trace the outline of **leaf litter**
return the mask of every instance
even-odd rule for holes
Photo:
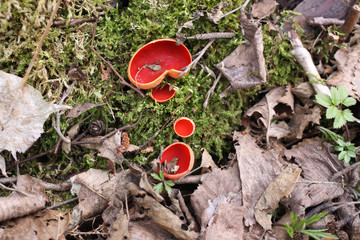
[[[190,202],[184,201],[181,190],[174,188],[170,195],[158,194],[153,187],[158,181],[149,177],[151,172],[131,162],[123,156],[124,152],[141,151],[140,147],[129,144],[123,145],[123,132],[117,131],[110,136],[86,136],[81,147],[98,150],[98,155],[120,166],[126,165],[127,169],[110,172],[96,169],[91,169],[71,177],[72,193],[78,196],[78,205],[69,212],[44,210],[48,194],[42,185],[27,175],[18,175],[16,188],[3,188],[12,191],[10,195],[0,199],[0,219],[1,223],[0,238],[12,238],[15,234],[24,239],[66,239],[69,235],[80,236],[80,224],[90,219],[94,222],[101,219],[101,226],[92,232],[113,239],[261,239],[289,239],[285,231],[276,226],[290,222],[290,211],[303,217],[324,203],[334,207],[327,221],[316,223],[321,227],[335,224],[334,234],[358,239],[360,226],[358,206],[352,203],[337,208],[336,204],[355,202],[354,190],[359,182],[358,167],[346,172],[347,164],[338,160],[330,145],[317,138],[308,138],[308,129],[315,124],[320,124],[322,109],[311,100],[313,93],[310,83],[273,87],[260,101],[248,109],[241,122],[246,130],[241,132],[237,127],[233,134],[235,156],[227,166],[219,168],[207,150],[202,150],[201,171],[197,189],[191,193]],[[22,79],[11,74],[1,72],[0,102],[7,108],[0,108],[0,128],[8,139],[0,137],[0,150],[8,149],[16,159],[16,152],[24,152],[39,138],[44,123],[50,114],[66,107],[47,103],[29,85],[22,90],[30,93],[31,105],[45,107],[35,110],[36,115],[24,114],[34,109],[26,109],[27,96],[14,90]],[[262,25],[249,17],[242,7],[241,21],[246,43],[239,45],[234,52],[217,64],[216,68],[228,79],[233,90],[266,84],[267,78],[263,50]],[[351,96],[359,99],[356,66],[359,56],[356,45],[339,49],[334,57],[338,68],[328,79],[327,83],[338,86],[342,78],[347,80],[343,83]],[[23,144],[20,148],[5,130],[25,125],[11,115],[20,111],[30,120],[37,121],[36,128],[16,132]],[[272,13],[277,6],[276,1],[264,0],[253,4],[252,13],[254,17],[263,18]],[[223,1],[207,12],[202,10],[194,20],[198,20],[206,12],[208,19],[217,24],[226,16],[221,9],[228,7]],[[66,117],[75,119],[85,112],[100,105],[88,102],[76,105]],[[189,21],[179,28],[177,36],[181,41],[202,38],[180,36],[181,28],[194,28],[193,21]],[[68,139],[75,140],[80,131],[80,124],[76,125],[67,134]],[[0,168],[3,175],[7,177],[4,157],[0,156]],[[102,81],[111,78],[110,73],[102,67]],[[148,68],[159,72],[159,65],[155,63],[139,69]],[[67,144],[63,149],[67,154],[75,145]],[[277,211],[285,207],[285,213],[278,219]],[[295,140],[298,145],[290,144],[291,148],[287,148],[283,145]],[[303,1],[299,8],[311,5],[310,1]],[[217,75],[204,64],[204,69],[212,75]],[[340,227],[342,220],[352,217]],[[348,227],[347,232],[343,231],[344,224]],[[336,12],[342,15],[343,7]],[[294,45],[295,49],[300,49],[300,45]],[[307,71],[309,78],[314,79]],[[297,58],[302,67],[301,59]],[[23,106],[17,107],[16,102]],[[188,207],[189,203],[193,212]]]

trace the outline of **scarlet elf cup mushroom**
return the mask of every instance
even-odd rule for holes
[[[176,179],[180,178],[186,174],[190,172],[193,167],[194,163],[194,154],[190,146],[185,143],[181,142],[177,142],[172,144],[171,144],[165,148],[162,154],[160,161],[163,165],[165,165],[175,160],[176,162],[177,169],[175,173],[171,173],[164,170],[164,176],[169,179]]]
[[[174,123],[173,128],[176,134],[181,137],[185,138],[189,137],[194,133],[195,129],[195,124],[192,119],[185,117],[179,117]]]
[[[150,89],[154,88],[160,84],[166,75],[176,79],[178,78],[182,68],[190,64],[191,62],[191,55],[187,48],[183,44],[177,45],[175,39],[159,39],[150,42],[139,49],[135,52],[130,61],[128,69],[128,76],[131,82],[136,86],[142,89]]]

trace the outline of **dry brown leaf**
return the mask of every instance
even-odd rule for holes
[[[239,46],[228,56],[219,63],[216,66],[229,81],[233,89],[243,89],[266,83],[266,79],[265,60],[263,54],[263,44],[262,39],[261,24],[255,23],[251,20],[247,18],[244,10],[241,10],[241,23],[245,33],[245,37],[249,44],[243,44]]]
[[[349,216],[354,216],[354,220],[350,222],[350,233],[351,239],[355,240],[359,240],[360,238],[360,219],[359,214],[355,214],[359,211],[358,210],[354,205],[344,205],[344,206],[338,209],[337,212],[339,215],[340,219],[344,219],[348,217]],[[352,195],[351,195],[347,192],[344,193],[344,194],[340,196],[339,201],[340,202],[351,202],[355,201],[355,200]]]
[[[281,139],[291,134],[291,132],[290,128],[286,122],[285,121],[281,121],[277,123],[271,123],[268,133],[269,138],[270,137],[274,137],[277,139]]]
[[[6,171],[6,163],[5,159],[1,154],[0,156],[0,170],[3,176],[4,175],[6,177],[8,177]]]
[[[311,98],[311,97],[314,93],[314,91],[312,87],[309,83],[310,82],[305,82],[298,85],[297,85],[291,90],[294,95],[305,105],[311,106],[315,103],[314,102]]]
[[[297,104],[295,108],[295,114],[291,119],[288,125],[289,125],[290,128],[293,136],[298,139],[302,139],[304,130],[310,123],[319,124],[320,124],[321,114],[321,109],[317,106],[312,107],[314,108],[303,107],[299,104]]]
[[[288,205],[293,212],[297,212],[301,216],[305,213],[305,209],[309,207],[314,206],[342,195],[344,191],[340,182],[331,182],[330,179],[336,171],[343,169],[343,162],[338,161],[336,155],[330,153],[328,149],[322,144],[320,139],[307,139],[295,146],[290,150],[285,151],[286,158],[293,160],[302,168],[302,176],[296,185],[288,201],[284,202],[284,204]]]
[[[239,173],[238,166],[235,165],[228,168],[222,170],[218,168],[213,170],[211,173],[205,174],[201,176],[201,183],[191,196],[190,200],[196,216],[202,228],[206,227],[207,223],[205,212],[209,205],[209,201],[210,201],[220,196],[225,195],[231,192],[239,193],[241,186]]]
[[[241,182],[242,186],[243,202],[245,214],[244,218],[246,227],[256,224],[254,208],[266,188],[276,177],[282,171],[282,165],[279,160],[280,160],[281,156],[279,152],[270,150],[266,151],[258,147],[255,142],[255,139],[248,134],[235,131],[233,137],[233,139],[236,143],[235,147],[236,151]]]
[[[106,239],[113,240],[122,240],[129,239],[129,232],[128,230],[129,220],[127,216],[124,211],[123,207],[121,207],[121,208],[117,215],[116,216],[116,220],[111,224],[110,229],[109,235],[111,235]]]
[[[255,217],[258,223],[266,230],[272,229],[271,214],[270,216],[269,212],[275,210],[279,205],[280,200],[285,197],[289,195],[293,189],[297,181],[300,176],[301,170],[296,164],[289,164],[275,179],[266,189],[259,200],[255,206]]]
[[[188,228],[185,224],[185,227],[183,223],[179,218],[179,217],[169,210],[162,205],[153,198],[149,196],[143,191],[139,189],[137,185],[133,183],[128,183],[127,188],[131,193],[134,198],[136,204],[145,209],[146,209],[145,214],[149,217],[155,222],[171,233],[180,240],[193,240],[197,239],[198,235],[196,232],[187,230]]]
[[[202,154],[201,166],[202,168],[202,173],[206,173],[211,171],[216,168],[218,168],[218,167],[213,160],[211,155],[209,154],[207,150],[203,148],[202,150],[201,148]]]
[[[201,232],[203,237],[208,240],[213,239],[231,240],[238,239],[243,239],[244,235],[244,229],[243,220],[244,210],[242,206],[242,198],[241,194],[231,192],[226,195],[221,195],[217,198],[209,202],[209,206],[206,211],[208,215],[209,220],[205,232]],[[211,208],[211,212],[209,211]]]
[[[221,2],[217,4],[217,5],[212,8],[210,14],[208,11],[207,13],[208,19],[216,24],[217,24],[220,19],[224,16],[224,13],[220,10],[224,7],[230,6],[229,5],[229,4],[225,2]]]
[[[16,189],[20,192],[15,192],[11,193],[8,197],[0,197],[0,222],[5,220],[14,218],[26,215],[37,211],[44,208],[47,197],[46,197],[44,188],[41,184],[36,182],[33,178],[28,175],[21,175],[18,177]]]
[[[47,210],[43,211],[40,211],[35,214],[20,218],[15,219],[14,222],[9,222],[9,224],[14,226],[5,229],[3,235],[0,239],[25,240],[35,240],[54,239],[65,240],[64,234],[67,230],[70,225],[71,218],[69,214],[61,211]]]
[[[354,97],[355,99],[360,100],[360,62],[358,61],[360,57],[360,44],[357,43],[349,49],[341,48],[336,52],[335,57],[336,62],[338,69],[338,71],[330,75],[327,80],[326,83],[337,87],[343,85],[347,90],[350,96]]]
[[[160,194],[156,192],[152,186],[148,181],[146,172],[142,172],[141,174],[141,178],[139,184],[140,188],[141,188],[151,195],[159,202],[163,202],[164,200],[164,199]]]
[[[268,16],[275,11],[277,5],[278,5],[276,1],[274,0],[263,0],[259,2],[253,4],[252,9],[252,16],[255,18],[263,18]]]
[[[64,106],[60,106],[46,102],[38,91],[26,83],[24,89],[20,89],[22,78],[14,75],[6,73],[0,70],[0,152],[4,150],[10,151],[16,160],[16,152],[25,152],[40,136],[43,132],[43,125],[50,114],[62,109],[68,109],[71,107]]]
[[[248,119],[253,116],[256,120],[259,128],[265,127],[266,131],[266,139],[269,144],[269,137],[273,136],[277,136],[276,129],[270,129],[273,127],[279,127],[283,129],[282,134],[279,135],[279,137],[284,135],[288,130],[284,124],[278,126],[270,122],[275,118],[280,119],[287,117],[293,113],[294,105],[293,107],[294,101],[289,89],[284,86],[280,86],[273,89],[268,92],[265,97],[247,111],[245,115]]]
[[[116,148],[121,145],[121,132],[118,131],[113,135],[105,140],[102,144],[97,150],[99,151],[98,156],[106,158],[114,162],[115,163],[121,164],[121,160],[122,162],[121,156],[117,153]]]
[[[76,118],[80,116],[83,113],[93,108],[95,108],[104,105],[105,103],[98,104],[90,103],[85,103],[81,104],[76,104],[69,112],[66,116],[68,118]]]
[[[153,221],[149,219],[148,219],[140,221],[132,222],[129,223],[129,239],[134,240],[167,240],[172,239],[174,238],[172,234],[171,234],[166,231]]]
[[[106,69],[106,66],[103,64],[101,64],[101,80],[104,81],[111,78],[111,76],[112,70],[110,68]]]

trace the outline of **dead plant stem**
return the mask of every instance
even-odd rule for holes
[[[353,164],[338,172],[332,176],[330,180],[332,181],[345,174],[359,167],[360,166],[360,162],[356,162],[358,163]]]
[[[213,93],[222,75],[222,73],[220,73],[214,82],[213,86],[209,89],[206,95],[205,94],[206,99],[203,105],[203,110],[205,111],[208,104],[208,103],[211,93]]]
[[[48,210],[59,208],[63,206],[74,202],[78,200],[78,197],[76,197],[71,199],[70,199],[54,205],[52,206],[47,207],[46,209],[50,209]]]
[[[352,31],[360,16],[360,5],[359,7],[356,3],[350,10],[345,19],[345,21],[343,25],[341,27],[340,31],[345,34],[345,35],[341,38],[345,40]]]
[[[46,37],[49,31],[56,14],[60,6],[61,2],[61,0],[58,0],[48,22],[44,32],[41,37],[40,41],[38,44],[34,54],[24,76],[20,86],[20,89],[23,89],[25,85],[34,64],[40,51],[40,50],[44,43]]]
[[[127,82],[125,80],[115,69],[111,63],[103,58],[95,49],[94,46],[94,40],[99,17],[96,18],[92,39],[89,47],[103,62],[107,64],[114,73],[119,77],[120,81],[120,83],[124,85],[129,87],[135,91],[142,97],[144,98],[145,96],[140,90]]]

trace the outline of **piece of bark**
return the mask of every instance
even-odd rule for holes
[[[301,170],[296,164],[289,164],[270,184],[266,189],[259,200],[255,206],[255,217],[258,223],[266,230],[272,229],[271,215],[269,213],[277,208],[281,199],[288,196],[292,191],[297,181],[300,176]]]
[[[239,46],[228,56],[219,63],[215,65],[229,81],[233,89],[243,89],[266,83],[266,79],[265,60],[263,54],[263,44],[262,39],[261,24],[254,22],[246,17],[245,11],[242,8],[241,13],[241,24],[248,44],[243,44]]]
[[[327,86],[321,84],[321,78],[312,59],[310,52],[306,49],[304,48],[302,43],[298,35],[295,31],[294,32],[293,30],[288,33],[291,44],[293,48],[292,52],[291,50],[291,55],[293,55],[297,61],[303,68],[305,70],[306,74],[309,79],[309,82],[312,86],[317,94],[326,94],[330,96],[330,91]]]
[[[191,196],[190,200],[193,210],[194,208],[195,215],[200,223],[201,227],[205,227],[207,225],[203,221],[203,216],[204,212],[208,207],[208,202],[222,195],[227,194],[230,192],[238,193],[241,189],[240,179],[238,167],[235,165],[233,166],[222,170],[218,168],[213,170],[211,173],[205,174],[201,176],[201,183]]]
[[[243,201],[245,212],[245,226],[251,226],[256,224],[254,207],[267,187],[276,177],[282,170],[282,165],[280,161],[281,157],[279,152],[261,149],[255,144],[255,139],[248,134],[235,131],[233,137],[233,139],[236,143],[235,147],[236,151],[242,187]]]
[[[298,214],[303,217],[306,208],[314,206],[326,201],[336,198],[344,193],[341,182],[331,182],[332,175],[343,168],[343,162],[338,161],[336,155],[329,152],[329,149],[322,144],[320,139],[317,138],[313,139],[307,139],[295,146],[290,150],[285,151],[286,159],[295,161],[301,168],[303,170],[302,175],[295,187],[289,199],[283,202],[285,205],[289,206],[292,211]]]
[[[276,8],[278,4],[275,0],[263,0],[259,2],[253,4],[251,13],[254,18],[263,18],[268,16],[275,11]]]
[[[359,101],[360,99],[360,62],[358,61],[360,54],[360,44],[356,43],[355,45],[350,48],[341,48],[336,52],[335,56],[336,63],[338,70],[329,76],[327,80],[327,84],[332,85],[338,87],[342,85],[345,87],[349,94],[349,95],[353,97]]]
[[[340,30],[343,34],[344,32],[344,36],[341,37],[344,39],[348,38],[347,37],[352,31],[360,16],[360,6],[359,6],[355,4],[355,5],[351,7],[345,19],[345,21]]]
[[[149,196],[143,191],[138,188],[135,184],[131,182],[127,184],[127,188],[130,192],[134,198],[136,204],[140,206],[144,209],[146,215],[152,219],[155,222],[172,234],[177,238],[181,240],[193,240],[197,239],[198,235],[196,232],[187,230],[187,226],[183,224],[183,222],[174,214],[168,209],[163,206],[159,203],[153,198]]]

